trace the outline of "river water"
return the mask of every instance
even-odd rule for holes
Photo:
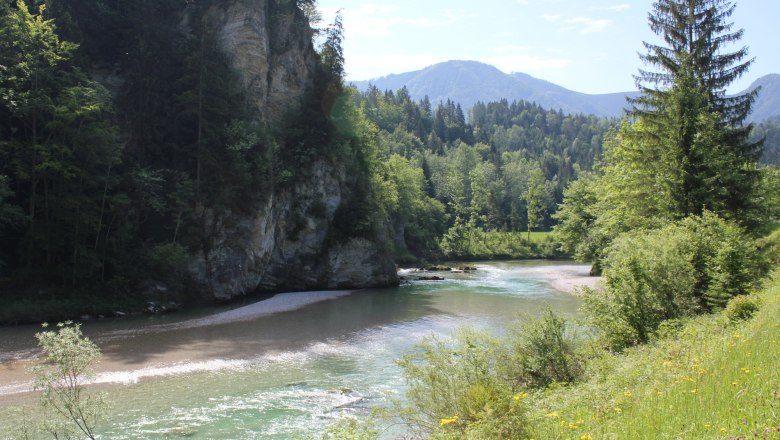
[[[432,335],[446,336],[460,326],[467,325],[499,332],[509,321],[536,316],[548,306],[566,315],[575,315],[580,299],[552,287],[567,279],[587,275],[589,266],[544,262],[504,262],[476,264],[480,269],[472,273],[444,273],[444,281],[417,281],[418,272],[401,271],[409,281],[397,288],[355,291],[281,294],[262,302],[242,307],[211,308],[165,316],[86,322],[83,331],[100,345],[102,354],[94,387],[107,391],[112,405],[106,420],[99,431],[104,438],[121,439],[170,438],[281,439],[318,432],[341,416],[365,414],[370,406],[386,404],[389,400],[403,396],[403,379],[395,361],[424,337]],[[10,408],[35,403],[27,370],[36,354],[33,335],[39,327],[0,328],[0,437],[6,436],[13,423],[4,413]]]

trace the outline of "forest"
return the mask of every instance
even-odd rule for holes
[[[94,9],[90,1],[2,4],[0,103],[0,243],[0,283],[8,321],[45,302],[48,313],[58,317],[145,304],[144,286],[151,280],[164,282],[171,300],[196,300],[181,293],[193,287],[190,267],[198,250],[209,246],[208,216],[215,211],[247,213],[286,189],[305,181],[307,167],[319,156],[348,169],[346,186],[353,197],[336,212],[328,238],[330,244],[360,235],[391,251],[396,263],[428,262],[442,259],[566,257],[597,261],[609,241],[620,233],[710,211],[748,227],[769,223],[778,210],[777,123],[772,121],[721,133],[719,118],[703,121],[698,110],[675,115],[697,126],[677,141],[683,151],[706,122],[715,138],[678,157],[649,141],[665,126],[656,109],[645,115],[644,106],[659,107],[661,98],[729,115],[727,124],[740,125],[753,97],[715,101],[694,96],[646,96],[623,121],[561,112],[525,102],[476,103],[467,116],[456,102],[412,101],[406,89],[357,91],[344,85],[341,22],[323,28],[316,21],[316,6],[310,2],[271,2],[272,14],[293,14],[298,31],[321,34],[316,77],[302,99],[301,111],[276,116],[269,124],[243,96],[240,78],[218,46],[217,30],[206,14],[211,2],[104,2]],[[716,160],[711,145],[720,139],[741,144],[741,153]],[[173,22],[184,14],[194,25],[184,37]],[[304,219],[296,217],[286,232],[294,239]],[[714,181],[724,183],[721,194],[704,194]],[[634,163],[657,163],[658,169],[634,170]],[[322,204],[313,204],[308,215],[320,215]],[[531,237],[531,231],[552,231],[556,234]],[[722,87],[732,76],[703,88]],[[330,115],[321,111],[324,101],[333,106]],[[732,176],[724,171],[732,167],[745,170]],[[670,87],[679,78],[663,77]]]
[[[224,240],[221,223],[237,223],[294,194],[301,211],[282,204],[274,242],[299,243],[318,219],[328,226],[308,251],[322,261],[357,240],[401,265],[464,259],[572,258],[590,263],[603,280],[600,288],[581,288],[580,318],[574,324],[550,310],[507,329],[501,336],[464,327],[447,339],[429,336],[397,362],[405,377],[404,398],[363,417],[338,420],[321,438],[377,438],[384,424],[399,424],[419,438],[649,438],[661,432],[683,438],[773,438],[778,431],[777,314],[779,310],[780,182],[777,121],[746,124],[758,92],[730,96],[724,91],[753,64],[731,19],[737,4],[727,0],[657,0],[647,18],[661,44],[646,43],[636,83],[642,95],[626,103],[626,115],[618,120],[562,112],[526,102],[478,102],[466,115],[458,102],[412,101],[406,89],[358,91],[344,84],[343,26],[339,15],[331,25],[319,27],[315,1],[268,0],[264,11],[278,27],[268,44],[271,56],[297,54],[306,72],[298,105],[280,111],[253,104],[242,75],[224,51],[218,0],[71,0],[28,1],[0,4],[0,323],[18,323],[145,308],[153,284],[156,300],[199,301],[195,263]],[[37,335],[49,363],[37,371],[45,405],[80,405],[81,384],[62,394],[46,368],[55,370],[72,361],[85,372],[101,352],[74,326],[65,324]],[[61,410],[88,437],[93,438],[97,411],[78,418]],[[286,268],[277,290],[313,268]]]

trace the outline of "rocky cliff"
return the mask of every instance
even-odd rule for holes
[[[300,180],[256,199],[263,202],[247,201],[251,208],[243,212],[204,210],[204,244],[197,254],[191,270],[199,288],[208,298],[227,299],[253,291],[270,291],[375,287],[398,284],[396,270],[387,244],[389,240],[381,230],[375,236],[333,241],[330,235],[337,210],[352,197],[346,183],[345,166],[323,159],[316,159]],[[314,80],[319,59],[313,48],[311,31],[294,3],[281,0],[229,0],[216,2],[207,12],[208,21],[216,28],[222,49],[241,79],[247,97],[255,108],[263,124],[271,126],[295,109]]]

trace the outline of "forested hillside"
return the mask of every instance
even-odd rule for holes
[[[87,312],[104,312],[151,300],[160,303],[197,299],[225,299],[252,291],[391,284],[397,279],[386,245],[387,226],[375,184],[377,161],[372,132],[356,111],[343,98],[340,23],[325,29],[320,54],[314,50],[310,23],[297,2],[269,0],[248,3],[240,1],[63,1],[0,3],[0,241],[2,321],[34,313],[37,319]],[[303,275],[292,275],[306,264],[310,269]],[[343,264],[355,265],[356,271],[344,271]]]
[[[601,154],[601,145],[608,131],[617,126],[617,121],[582,115],[567,115],[524,102],[477,103],[471,111],[468,122],[460,105],[449,100],[434,107],[427,98],[415,103],[405,88],[398,91],[381,91],[373,87],[355,96],[356,104],[379,129],[379,139],[389,163],[387,178],[392,186],[400,188],[398,209],[393,213],[399,257],[408,249],[417,256],[434,257],[440,252],[449,257],[539,256],[527,248],[530,244],[514,233],[549,228],[553,223],[551,216],[562,199],[564,188],[582,172],[590,170]],[[491,246],[488,237],[502,242],[509,247]],[[553,246],[546,252],[555,253]]]
[[[580,113],[606,117],[622,117],[627,107],[626,98],[635,98],[641,94],[636,91],[630,91],[602,94],[589,94],[577,92],[521,72],[505,73],[490,65],[474,61],[454,60],[433,65],[417,71],[394,74],[370,80],[351,82],[363,92],[372,85],[382,90],[397,90],[405,86],[414,100],[419,100],[427,96],[434,103],[443,102],[449,99],[461,104],[467,113],[476,102],[498,101],[502,99],[535,102],[543,107],[562,111],[568,114]],[[745,90],[737,94],[747,93],[760,87],[762,91],[757,99],[752,112],[748,117],[748,122],[760,123],[780,114],[780,74],[770,74],[758,78]]]

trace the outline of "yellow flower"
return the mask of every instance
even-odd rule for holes
[[[622,411],[622,409],[618,407],[614,407],[614,411],[617,413],[621,413]]]
[[[624,390],[624,396],[630,397],[631,395],[632,397],[632,392],[630,390],[626,390],[625,392]]]
[[[696,394],[697,393],[697,389],[694,389],[690,391],[692,394]]]
[[[544,416],[546,417],[551,418],[557,418],[559,415],[556,413],[548,413]]]
[[[455,423],[459,420],[459,416],[456,415],[450,418],[445,418],[441,419],[440,424],[442,426],[444,426]]]
[[[515,401],[519,401],[524,399],[528,397],[528,393],[524,392],[521,392],[520,394],[513,396],[513,398]]]
[[[586,434],[583,434],[580,438],[580,440],[593,440],[593,439],[590,435]]]

